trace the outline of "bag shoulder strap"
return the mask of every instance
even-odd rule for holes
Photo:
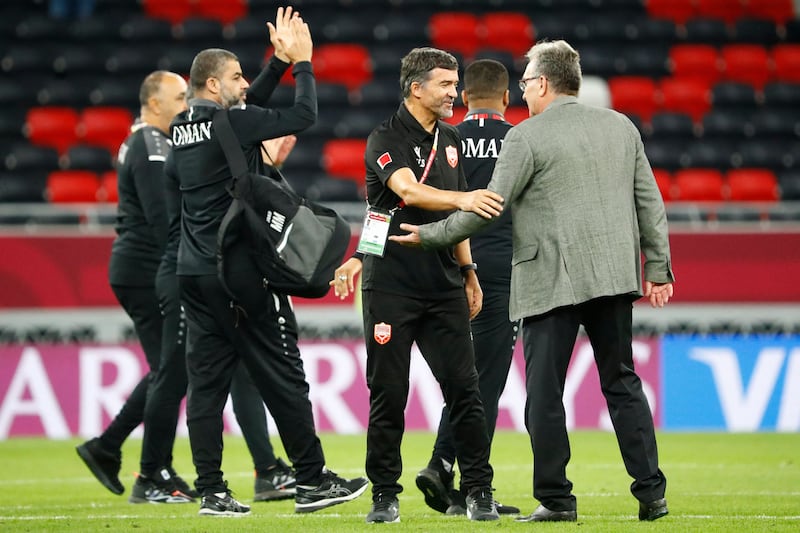
[[[229,113],[227,109],[222,109],[215,112],[212,121],[212,127],[216,134],[220,145],[224,153],[230,169],[235,180],[247,174],[249,170],[245,157],[238,139],[230,123]]]

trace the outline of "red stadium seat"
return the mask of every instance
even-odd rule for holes
[[[781,81],[800,83],[800,44],[781,44],[773,47],[772,52],[772,59],[774,67],[774,78]]]
[[[366,140],[360,139],[334,139],[326,142],[323,148],[322,161],[324,170],[331,176],[348,179],[355,182],[362,188],[365,184],[365,180],[366,170],[364,160],[364,156],[366,148]]]
[[[480,48],[510,52],[515,56],[523,56],[535,42],[534,28],[528,16],[522,13],[514,12],[495,12],[485,14],[482,18],[482,31],[479,27]]]
[[[350,90],[356,90],[372,79],[372,65],[369,53],[365,47],[359,44],[329,43],[315,48],[312,61],[313,61],[316,79],[320,82],[343,84]]]
[[[667,170],[658,168],[654,168],[653,171],[657,185],[664,201],[668,202],[673,200],[674,187],[672,174]]]
[[[692,78],[666,78],[661,80],[660,86],[662,98],[661,106],[663,110],[688,114],[695,123],[700,123],[704,115],[711,107],[711,93],[709,84],[705,81]]]
[[[723,191],[724,182],[722,174],[719,170],[713,169],[684,169],[676,171],[674,175],[675,188],[676,194],[675,199],[679,201],[720,201],[724,200]]]
[[[428,33],[433,46],[450,52],[460,53],[467,59],[473,58],[481,44],[481,25],[478,15],[466,12],[439,12],[430,17],[428,23]]]
[[[45,195],[48,201],[52,203],[66,203],[97,202],[98,198],[98,190],[100,186],[100,182],[96,173],[88,171],[76,170],[70,171],[55,171],[48,174]]]
[[[195,4],[195,15],[203,17],[217,20],[223,24],[231,24],[247,15],[248,11],[248,6],[246,0],[194,0]]]
[[[779,200],[779,192],[777,179],[774,173],[767,169],[743,168],[739,169],[729,170],[726,175],[730,201],[760,201],[773,202]]]
[[[504,115],[506,120],[510,123],[514,125],[518,124],[524,120],[530,117],[530,113],[529,109],[525,106],[512,106],[507,108]]]
[[[793,0],[744,0],[744,16],[751,18],[769,19],[776,23],[781,25],[794,18],[795,18]]]
[[[614,109],[623,113],[635,115],[644,122],[649,122],[657,107],[656,92],[656,83],[652,78],[641,76],[622,76],[611,78],[608,83],[611,96],[611,104]]]
[[[193,0],[142,0],[144,12],[148,16],[154,18],[167,20],[172,24],[178,24],[191,15],[193,10]]]
[[[115,107],[92,107],[84,109],[81,114],[77,130],[79,138],[86,144],[105,147],[111,154],[116,154],[120,146],[130,132],[130,128],[134,120],[132,113],[127,108]]]
[[[696,12],[693,0],[647,0],[646,5],[647,11],[650,17],[670,20],[678,24],[685,24],[688,19],[696,16]]]
[[[77,143],[77,134],[76,130],[79,118],[78,112],[69,107],[33,107],[27,111],[24,130],[31,143],[36,145],[53,147],[63,154],[72,144]]]
[[[749,84],[758,90],[762,90],[764,86],[770,77],[770,68],[769,55],[763,46],[755,44],[730,44],[722,47],[721,52],[723,63],[723,80],[741,82]]]
[[[685,44],[673,46],[669,52],[669,60],[673,77],[698,77],[715,84],[721,78],[721,62],[718,50],[714,46],[703,44]]]
[[[100,187],[98,193],[98,199],[103,202],[112,203],[117,203],[118,201],[117,172],[112,170],[104,173],[100,176]]]
[[[743,17],[744,11],[744,7],[740,0],[695,0],[696,16],[704,18],[723,20],[727,24],[733,24],[739,19]]]

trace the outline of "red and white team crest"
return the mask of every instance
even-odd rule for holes
[[[446,157],[448,162],[451,167],[455,168],[458,163],[458,150],[454,146],[450,145],[445,148]]]
[[[391,338],[391,325],[382,322],[374,325],[374,331],[373,335],[376,342],[382,345],[388,343]]]
[[[385,152],[377,158],[377,163],[383,171],[384,167],[393,161],[389,152]]]

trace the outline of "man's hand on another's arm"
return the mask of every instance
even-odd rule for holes
[[[421,241],[419,233],[419,226],[405,223],[400,223],[400,229],[404,231],[408,231],[409,233],[405,235],[391,235],[387,238],[391,241],[396,242],[404,246],[411,247],[421,247]]]
[[[497,193],[484,189],[460,193],[458,200],[458,208],[463,211],[467,211],[472,212],[484,218],[489,219],[500,215],[503,209],[503,198]]]

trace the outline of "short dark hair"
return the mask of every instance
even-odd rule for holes
[[[490,59],[479,59],[466,66],[464,73],[464,89],[469,99],[500,99],[509,88],[509,75],[508,71],[504,65],[498,61]]]
[[[196,55],[192,63],[190,70],[190,86],[194,91],[203,89],[207,80],[212,77],[218,77],[222,74],[225,64],[230,61],[238,61],[238,57],[233,53],[227,50],[218,48],[204,49]]]
[[[139,96],[139,101],[141,106],[146,106],[149,99],[155,95],[159,91],[161,83],[164,78],[170,72],[163,70],[157,70],[147,75],[144,79],[140,87]]]
[[[563,39],[555,41],[540,41],[532,47],[526,55],[529,61],[535,65],[535,75],[542,75],[546,77],[556,93],[577,96],[580,88],[582,75],[581,70],[579,53]]]
[[[410,94],[410,88],[413,82],[421,83],[425,81],[429,78],[430,72],[436,68],[441,68],[449,70],[458,70],[458,63],[455,57],[451,54],[442,50],[430,47],[413,48],[401,61],[400,82],[403,98],[407,98]]]

